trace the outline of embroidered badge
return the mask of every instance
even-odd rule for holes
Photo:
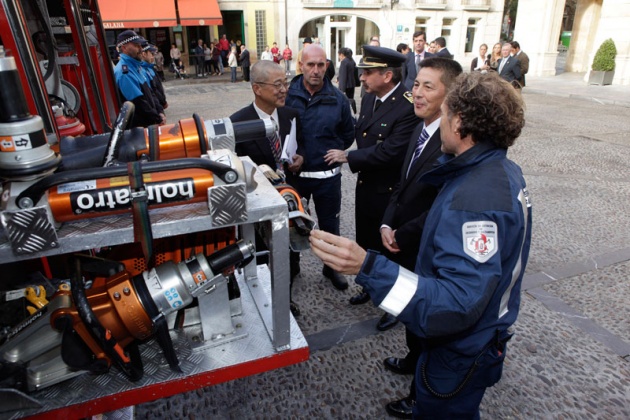
[[[413,103],[413,96],[411,92],[408,91],[403,94],[403,96],[411,103]]]
[[[463,224],[462,228],[463,248],[466,254],[481,263],[487,262],[498,250],[498,235],[496,223],[489,221],[477,221],[473,222],[468,222]]]

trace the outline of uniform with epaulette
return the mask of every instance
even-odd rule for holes
[[[351,171],[357,174],[355,205],[356,222],[356,240],[363,248],[384,251],[379,230],[382,219],[394,187],[400,178],[400,169],[403,163],[410,139],[411,134],[419,121],[414,112],[412,95],[406,89],[402,82],[394,80],[378,88],[382,92],[379,99],[376,92],[370,92],[369,83],[365,83],[369,92],[362,99],[360,114],[355,129],[357,149],[349,152],[347,158]],[[364,55],[357,67],[374,71],[382,69],[399,69],[406,60],[405,56],[388,48],[372,46],[363,46]],[[383,98],[383,103],[375,104]]]

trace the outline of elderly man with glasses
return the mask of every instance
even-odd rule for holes
[[[271,119],[278,127],[276,134],[270,138],[264,137],[255,138],[250,141],[237,143],[235,152],[240,156],[249,156],[256,165],[267,165],[272,168],[281,171],[285,174],[287,183],[295,187],[296,174],[300,169],[304,160],[303,158],[301,128],[298,111],[285,106],[288,88],[285,71],[283,67],[271,61],[260,60],[251,67],[251,82],[254,99],[252,103],[230,116],[231,122],[239,122],[260,119]],[[281,152],[287,137],[290,133],[293,120],[296,124],[297,152],[293,157],[291,162],[284,162],[281,158]],[[290,266],[291,284],[293,284],[294,277],[299,273],[299,253],[291,252]],[[301,313],[297,305],[291,300],[291,311],[296,316]],[[266,262],[260,259],[259,263]],[[260,241],[257,245],[261,245]]]

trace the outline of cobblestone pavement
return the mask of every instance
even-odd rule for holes
[[[533,203],[533,236],[531,253],[523,288],[521,311],[508,352],[502,380],[487,392],[481,406],[482,417],[502,419],[584,419],[630,419],[630,257],[630,107],[626,87],[599,87],[605,91],[583,86],[577,74],[559,80],[529,79],[523,94],[527,106],[526,125],[522,135],[508,155],[522,166]],[[309,251],[303,253],[301,274],[294,287],[294,297],[304,313],[297,320],[311,348],[311,358],[304,363],[136,406],[136,418],[214,418],[218,419],[267,418],[388,418],[383,405],[406,394],[411,378],[395,375],[382,367],[384,357],[406,354],[402,325],[381,334],[374,329],[381,312],[369,303],[358,307],[347,304],[357,287],[352,284],[346,292],[338,292],[321,274],[321,265]],[[194,111],[205,119],[226,117],[252,100],[249,83],[213,83],[167,82],[169,121],[190,117]],[[354,177],[344,165],[343,176],[342,235],[354,238]]]

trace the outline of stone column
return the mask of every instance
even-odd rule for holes
[[[602,6],[600,20],[590,53],[589,66],[588,70],[590,71],[590,65],[597,50],[604,41],[609,38],[614,40],[617,51],[615,72],[613,83],[619,85],[630,85],[630,31],[628,28],[628,24],[630,16],[630,3],[626,0],[604,0]],[[585,81],[588,77],[588,72],[585,78]]]
[[[556,75],[555,65],[558,54],[557,49],[559,43],[560,33],[564,9],[565,0],[529,0],[527,1],[519,1],[514,36],[514,40],[518,41],[522,50],[530,57],[530,63],[528,75],[543,76]]]
[[[590,53],[594,47],[594,41],[599,25],[602,2],[604,0],[578,0],[575,15],[572,31],[571,40],[568,52],[566,67],[566,71],[571,72],[589,72],[592,60]]]

